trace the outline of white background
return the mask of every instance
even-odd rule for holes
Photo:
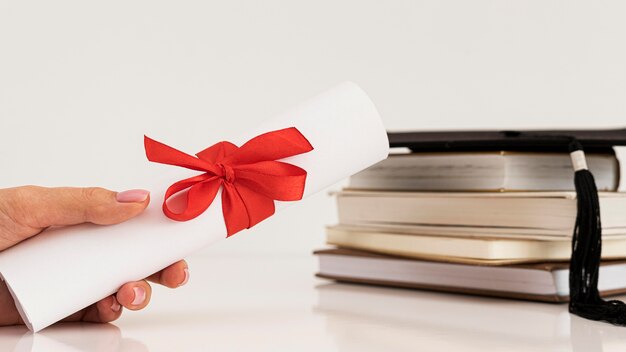
[[[342,81],[353,80],[369,92],[390,130],[626,127],[626,20],[626,3],[619,1],[302,1],[0,1],[0,188],[22,184],[100,186],[116,189],[139,188],[147,177],[142,145],[143,133],[165,137],[168,143],[191,152],[198,151]],[[322,193],[257,226],[254,230],[218,244],[203,253],[307,253],[323,244],[323,226],[336,220],[333,199]]]

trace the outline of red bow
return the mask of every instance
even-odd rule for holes
[[[284,129],[265,133],[253,138],[240,147],[226,141],[220,142],[196,154],[197,158],[144,136],[144,141],[147,158],[153,162],[178,166],[205,172],[199,175],[176,182],[167,189],[163,203],[163,211],[169,218],[179,221],[186,221],[201,215],[210,205],[222,185],[222,209],[227,231],[227,237],[253,226],[275,213],[274,200],[293,201],[302,199],[307,172],[300,167],[276,160],[308,152],[314,149],[306,138],[294,127]],[[186,208],[180,214],[170,210],[167,204],[168,198],[186,189]]]

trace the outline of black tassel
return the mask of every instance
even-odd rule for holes
[[[599,295],[598,287],[599,269],[601,258],[602,232],[598,191],[592,173],[587,169],[582,146],[579,142],[575,141],[570,144],[570,149],[575,170],[575,185],[577,197],[577,204],[578,212],[572,242],[572,255],[570,263],[570,295],[569,312],[590,320],[603,321],[616,325],[626,326],[626,303],[615,300],[605,301]]]

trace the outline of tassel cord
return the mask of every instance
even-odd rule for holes
[[[606,301],[601,298],[598,290],[599,270],[601,260],[602,238],[599,197],[593,174],[587,168],[576,170],[575,181],[578,213],[572,241],[572,257],[570,263],[570,303],[569,308],[570,312],[590,320],[602,321],[621,326],[626,326],[626,304],[616,300]],[[582,146],[577,142],[572,142],[570,151],[582,151]]]

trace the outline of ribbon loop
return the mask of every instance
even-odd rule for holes
[[[195,157],[144,136],[144,142],[147,158],[153,162],[177,166],[204,172],[204,173],[174,183],[167,189],[163,202],[163,213],[175,221],[187,221],[193,219],[206,211],[215,198],[220,188],[222,189],[222,210],[227,230],[227,237],[253,226],[275,213],[274,200],[287,201],[294,201],[302,199],[306,181],[307,171],[294,165],[278,161],[284,158],[310,152],[313,148],[306,138],[294,127],[268,132],[253,138],[240,147],[226,141],[220,142],[197,153]],[[176,194],[184,197],[184,209],[180,212],[174,212],[168,205],[168,200]]]

